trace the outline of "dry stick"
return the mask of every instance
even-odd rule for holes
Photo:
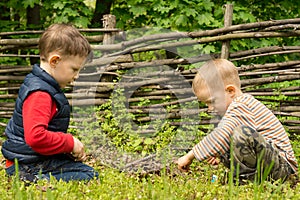
[[[233,5],[231,4],[226,4],[225,7],[226,7],[224,19],[224,27],[230,27],[232,25],[233,13]],[[221,58],[226,59],[228,59],[229,55],[230,45],[230,40],[225,40],[227,41],[223,41],[221,51]]]
[[[135,119],[141,122],[145,122],[150,121],[157,119],[179,119],[184,117],[193,116],[197,116],[197,118],[199,114],[199,110],[194,110],[190,109],[192,110],[183,110],[179,112],[163,112],[162,114],[158,113],[152,113],[155,114],[151,117],[147,116],[148,117],[138,117]],[[130,110],[129,111],[130,113]]]
[[[300,117],[300,112],[298,113],[291,113],[285,112],[273,111],[274,114],[284,116],[296,117]]]
[[[28,45],[32,46],[33,45],[37,45],[39,40],[38,38],[32,38],[28,39],[0,39],[0,45],[18,45],[23,46],[21,45],[25,45],[29,46]]]
[[[282,25],[268,27],[263,29],[263,31],[272,31],[276,30],[279,31],[277,30],[289,29],[296,30],[300,28],[300,25],[296,24],[286,24]]]
[[[238,58],[230,59],[231,61],[235,61],[247,59],[259,57],[266,56],[277,55],[284,54],[299,53],[300,51],[300,50],[291,50],[287,51],[279,51],[271,53],[258,54],[249,56],[242,57]]]
[[[136,160],[128,164],[126,164],[123,168],[122,166],[120,170],[126,170],[126,168],[128,168],[133,167],[133,166],[138,164],[142,162],[144,162],[148,160],[156,157],[156,154],[151,154],[153,155],[150,155],[146,157]]]
[[[276,25],[279,26],[279,25],[290,24],[295,24],[300,23],[300,18],[294,18],[296,19],[277,20],[273,20],[261,22],[245,23],[247,24],[234,25],[227,27],[211,30],[201,31],[197,32],[193,32],[187,33],[189,37],[195,38],[198,37],[209,36],[214,35],[223,34],[235,31],[245,30],[252,29],[258,29],[256,28],[262,29],[268,27],[272,27]]]
[[[97,66],[98,67],[100,72],[109,71],[113,71],[123,69],[127,69],[143,67],[148,67],[164,65],[181,64],[191,64],[206,61],[212,58],[212,56],[208,54],[203,54],[205,55],[201,55],[194,57],[187,58],[185,59],[181,58],[177,59],[163,59],[150,61],[132,62],[120,63],[116,63],[121,56],[107,57],[103,57],[96,59],[92,60],[94,61],[84,66],[88,68]]]
[[[0,76],[0,81],[7,81],[12,80],[17,81],[15,80],[19,81],[23,81],[25,77],[26,76],[18,76],[9,75],[5,76]]]
[[[130,108],[136,109],[145,108],[149,108],[162,107],[172,105],[188,102],[193,101],[198,99],[195,97],[188,97],[190,98],[186,98],[170,102],[161,103],[152,105],[144,106],[130,106]]]
[[[155,95],[172,95],[174,93],[178,94],[182,93],[183,94],[187,92],[187,89],[185,88],[183,89],[171,89],[173,90],[167,89],[154,91],[146,92],[141,91],[137,91],[133,94],[136,96],[142,96],[140,97],[147,96],[144,98],[148,98],[148,96]]]
[[[147,100],[166,100],[166,96],[162,95],[164,96],[147,96]],[[144,98],[142,97],[136,97],[134,98],[129,98],[128,101],[130,103],[135,102],[139,102],[144,100]],[[176,97],[172,97],[168,98],[168,100],[174,100],[175,98]]]
[[[300,107],[298,106],[280,106],[279,109],[280,111],[287,112],[300,112]]]
[[[278,89],[277,88],[273,88],[269,87],[267,88],[259,88],[255,89],[247,90],[247,92],[253,92],[251,91],[260,92],[271,92],[278,91]],[[295,91],[300,89],[300,86],[292,86],[285,88],[281,88],[280,90],[281,92],[288,91]]]
[[[267,83],[278,82],[290,80],[295,80],[300,79],[300,74],[296,74],[298,75],[288,75],[280,76],[276,76],[261,78],[251,79],[245,80],[241,80],[241,83],[243,86],[248,85],[257,85]]]
[[[144,85],[160,83],[165,82],[171,80],[168,78],[161,78],[153,79],[154,78],[143,81],[137,81],[131,82],[127,81],[123,82],[118,82],[120,83],[116,86],[123,88],[138,87]]]
[[[282,120],[282,123],[291,124],[298,124],[299,126],[300,122],[300,121],[294,120]]]
[[[38,45],[39,39],[40,38],[28,38],[24,39],[0,39],[0,45],[12,45],[29,46]],[[98,42],[103,40],[103,36],[85,36],[85,38],[89,41],[94,42]]]
[[[256,54],[268,53],[273,52],[287,50],[299,50],[300,48],[300,46],[272,46],[268,47],[263,47],[255,49],[248,50],[235,52],[231,53],[230,54],[230,58],[235,58],[247,56],[251,55]]]
[[[128,112],[135,114],[148,114],[149,112],[158,113],[166,112],[167,111],[167,112],[172,113],[178,113],[182,111],[180,109],[176,109],[168,110],[168,112],[166,109],[160,108],[141,108],[139,109],[128,109]],[[190,108],[192,109],[185,109],[187,110],[186,113],[199,114],[199,112],[206,112],[207,110],[206,108],[198,109]]]
[[[16,99],[18,95],[16,94],[0,94],[0,99]]]
[[[295,19],[279,20],[275,20],[262,22],[258,22],[239,25],[235,25],[227,27],[211,30],[202,31],[194,32],[178,32],[180,33],[175,32],[169,33],[160,34],[156,34],[148,36],[145,36],[137,39],[122,43],[123,48],[137,44],[142,43],[144,43],[148,41],[156,40],[164,38],[164,39],[175,40],[183,38],[197,38],[207,36],[213,36],[221,34],[225,34],[234,31],[251,29],[256,28],[263,28],[272,26],[277,25],[287,24],[300,23],[300,17]]]
[[[21,88],[19,87],[2,87],[1,85],[0,91],[9,91],[18,90]],[[20,83],[20,85],[21,85],[21,84]]]
[[[25,34],[28,35],[37,34],[41,34],[45,31],[43,30],[29,30],[25,31],[20,31],[6,32],[2,32],[1,31],[0,36],[17,35],[21,35]],[[119,32],[122,30],[113,28],[112,29],[102,28],[90,28],[88,29],[78,29],[78,31],[83,32]]]
[[[66,93],[65,96],[69,99],[73,99],[73,100],[85,98],[109,98],[109,95],[107,94],[103,94],[88,92],[89,93],[84,92],[78,93],[75,91],[74,93],[73,91],[70,95],[70,93]]]
[[[147,72],[142,72],[138,74],[138,76],[143,78],[150,77],[158,77],[156,76],[163,77],[173,77],[175,79],[179,77],[184,77],[184,75],[195,74],[198,70],[199,69],[195,69],[185,70],[181,72],[175,69],[171,70],[170,69],[166,70],[155,71]],[[137,78],[139,77],[129,76],[123,76],[121,77],[132,78]]]
[[[32,48],[36,47],[34,48],[37,49],[37,45],[31,46],[26,46],[12,45],[7,45],[2,47],[1,46],[0,51],[3,52],[7,50],[16,50],[25,49]]]
[[[8,69],[17,68],[21,68],[25,67],[25,68],[30,66],[24,65],[0,65],[0,69]]]
[[[183,64],[188,63],[188,61],[184,59],[180,58],[182,59],[170,59],[156,60],[149,62],[143,61],[145,62],[138,62],[128,63],[124,63],[116,65],[109,66],[104,69],[107,71],[112,71],[124,69],[138,68],[145,67],[150,67],[166,65],[175,64]]]
[[[113,86],[117,83],[107,82],[84,82],[76,81],[75,83],[74,81],[74,86],[90,86],[105,87],[112,87],[110,88],[115,87]]]
[[[217,36],[214,36],[205,38],[190,40],[189,41],[175,42],[169,44],[155,45],[150,46],[142,48],[140,48],[127,52],[128,53],[137,53],[141,52],[157,50],[185,46],[189,46],[198,44],[209,43],[219,41],[223,41],[236,39],[253,38],[259,38],[280,37],[292,37],[292,36],[296,37],[300,35],[300,31],[294,31],[292,32],[261,32],[241,33],[235,33]]]
[[[0,48],[0,52],[3,52],[7,50],[22,49],[38,49],[38,39],[35,40],[37,41],[27,41],[27,39],[17,39],[20,41],[15,42],[14,40],[16,39],[2,39],[2,43],[8,43],[2,45],[7,45]],[[99,36],[85,36],[86,39],[91,43],[102,42],[103,40],[103,36],[101,35]],[[101,50],[117,50],[121,48],[117,44],[115,48],[114,45],[101,45],[106,47],[102,48],[99,49]],[[95,45],[91,44],[92,49],[94,49],[99,45]],[[12,43],[15,45],[8,45]],[[25,57],[25,55],[22,56]],[[14,41],[11,41],[12,40]]]
[[[0,54],[0,57],[26,57],[24,58],[29,57],[39,58],[39,55],[28,55],[14,54]]]
[[[300,71],[300,66],[298,65],[296,66],[299,68],[295,68],[283,70],[278,70],[262,71],[246,72],[239,73],[240,78],[242,76],[250,76],[257,75],[272,74],[287,74],[293,72],[295,72],[297,75]]]
[[[296,96],[300,95],[300,92],[279,92],[281,93],[277,92],[279,93],[271,92],[260,92],[250,91],[252,92],[247,91],[246,93],[248,93],[254,96],[278,96],[279,94],[287,96]]]
[[[238,68],[239,72],[244,71],[250,70],[263,69],[277,68],[288,67],[295,65],[299,65],[300,63],[300,61],[298,60],[296,61],[291,61],[275,63],[260,64],[244,65],[243,65]]]
[[[130,53],[137,53],[150,51],[157,50],[173,48],[175,47],[188,46],[200,44],[209,43],[219,41],[223,41],[235,39],[254,38],[258,38],[279,37],[288,37],[295,36],[295,37],[300,35],[300,31],[295,31],[291,32],[261,32],[239,33],[235,33],[218,36],[213,36],[205,38],[197,39],[192,39],[188,41],[176,42],[171,43],[167,44],[153,45],[147,45],[146,47],[136,48],[128,48],[123,50],[123,51],[112,54],[106,55],[109,56],[115,56]],[[121,45],[124,47],[127,45]]]
[[[115,56],[130,53],[136,53],[146,51],[156,50],[169,48],[174,47],[185,46],[192,45],[200,43],[206,43],[220,41],[224,41],[232,39],[249,38],[254,38],[277,37],[284,37],[297,36],[299,35],[298,31],[280,32],[281,33],[273,32],[263,32],[241,33],[236,33],[228,34],[221,36],[214,36],[217,29],[214,30],[198,32],[191,33],[183,32],[178,33],[156,34],[149,36],[145,36],[134,40],[128,41],[123,42],[119,44],[119,50],[123,51],[113,53],[106,56]],[[137,44],[144,43],[154,40],[158,41],[165,40],[177,40],[181,38],[194,38],[203,37],[205,36],[212,36],[209,38],[204,38],[196,40],[192,40],[188,42],[177,42],[172,44],[166,45],[145,45],[148,47],[143,47],[139,48],[129,47]],[[235,26],[231,26],[227,28],[219,29],[223,30],[217,34],[224,34],[232,31],[237,26],[241,26],[240,24]],[[95,47],[95,49],[105,49],[106,47],[100,45]],[[117,50],[117,45],[115,45],[113,49]],[[266,25],[265,23],[262,24]]]
[[[95,105],[101,105],[107,102],[109,100],[107,99],[97,99],[93,98],[91,99],[87,99],[79,100],[81,99],[77,100],[78,99],[74,100],[70,100],[69,102],[71,106],[80,106]]]
[[[1,69],[1,66],[0,69],[0,74],[3,73],[8,73],[21,72],[25,72],[27,73],[31,71],[32,69],[32,67],[31,66],[17,67],[13,67],[11,65],[9,69]]]

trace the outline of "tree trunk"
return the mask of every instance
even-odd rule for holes
[[[1,12],[0,13],[0,20],[3,21],[10,21],[10,17],[9,12],[10,14],[10,10],[6,5],[6,4],[1,2],[0,5]]]
[[[103,15],[111,13],[110,12],[111,7],[112,3],[112,0],[97,0],[96,3],[94,14],[91,23],[90,28],[97,28],[102,27],[102,23]]]
[[[27,8],[27,29],[32,30],[36,29],[40,29],[41,27],[40,7],[40,5],[39,4],[35,4],[33,8],[32,9],[29,5]],[[39,63],[39,58],[35,57],[30,57],[30,61],[31,65],[38,63]]]

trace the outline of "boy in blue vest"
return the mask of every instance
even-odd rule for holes
[[[16,160],[18,161],[19,173],[21,179],[29,181],[34,181],[41,177],[49,179],[51,174],[58,180],[70,181],[71,180],[90,180],[98,177],[98,173],[91,167],[83,163],[86,157],[84,146],[79,140],[67,132],[70,118],[70,106],[62,90],[67,84],[71,83],[77,79],[80,71],[92,53],[91,47],[88,42],[77,29],[70,25],[64,24],[53,24],[42,34],[39,41],[40,61],[40,65],[34,65],[31,73],[27,75],[23,83],[20,88],[13,115],[9,122],[5,131],[7,139],[2,146],[2,153],[6,159],[6,174],[13,175],[16,169]]]

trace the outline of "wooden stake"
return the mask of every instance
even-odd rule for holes
[[[225,6],[226,10],[225,11],[224,22],[224,26],[225,28],[230,26],[232,25],[233,11],[233,5],[231,4],[226,4]],[[230,40],[227,40],[222,43],[221,58],[228,59],[229,55],[230,45]]]

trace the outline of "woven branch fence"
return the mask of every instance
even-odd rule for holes
[[[144,30],[132,31],[136,38],[131,38],[129,34],[115,28],[115,17],[107,14],[104,19],[104,28],[98,29],[79,29],[90,42],[95,53],[95,58],[92,63],[87,64],[82,71],[78,80],[72,85],[68,85],[65,91],[67,97],[73,107],[95,105],[101,105],[109,101],[112,94],[119,95],[118,91],[124,91],[126,110],[134,116],[133,122],[146,124],[155,119],[167,120],[171,125],[178,126],[189,124],[205,125],[212,122],[210,115],[206,115],[195,123],[184,119],[206,111],[205,105],[199,104],[191,89],[191,83],[198,69],[204,61],[213,58],[222,57],[237,63],[242,81],[242,90],[253,95],[258,99],[266,103],[270,108],[280,119],[290,133],[300,133],[300,86],[286,86],[287,81],[297,81],[300,77],[300,61],[299,56],[300,46],[269,46],[237,52],[230,48],[231,42],[235,40],[253,39],[257,41],[261,38],[271,38],[300,37],[300,18],[268,21],[235,25],[231,25],[230,8],[225,13],[225,24],[223,28],[192,32],[179,32],[163,31],[151,34],[143,34]],[[33,68],[29,65],[0,65],[0,118],[10,118],[13,112],[15,99],[19,88],[24,78]],[[37,49],[38,37],[41,31],[25,31],[21,32],[10,32],[0,33],[0,57],[15,57],[22,58],[27,61],[32,58],[39,58],[38,54],[21,54],[29,49],[33,51]],[[287,54],[293,54],[295,59],[284,62],[274,63],[253,63],[249,65],[238,64],[248,60],[252,60],[256,58],[272,56],[283,56]],[[213,44],[220,48],[219,53],[211,54],[205,54],[201,49],[207,44]],[[182,109],[183,104],[187,106],[189,102],[197,102],[197,107],[193,106]],[[73,118],[80,121],[84,116],[74,113]],[[277,87],[269,84],[274,82],[279,83]],[[0,126],[7,126],[2,121]],[[31,38],[23,38],[29,34]],[[174,56],[169,56],[170,51]],[[283,86],[279,87],[281,82]],[[147,59],[150,54],[151,58]]]

